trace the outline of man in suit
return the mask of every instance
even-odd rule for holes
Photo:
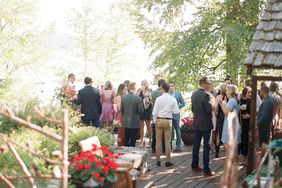
[[[74,102],[79,105],[81,104],[81,113],[83,114],[82,119],[83,124],[86,124],[88,127],[92,122],[92,126],[93,125],[97,127],[100,127],[100,124],[99,117],[102,111],[102,106],[99,92],[97,88],[92,87],[92,80],[90,77],[86,77],[84,80],[85,86],[83,89],[79,90],[77,98]]]
[[[176,150],[175,148],[174,152],[181,152],[181,140],[180,123],[180,113],[176,114],[173,114],[173,120],[172,120],[174,131],[175,129],[176,137]],[[169,85],[170,86],[169,90],[169,94],[175,98],[177,102],[179,109],[183,108],[185,106],[185,102],[183,98],[181,93],[177,91],[175,91],[175,86],[174,82],[170,82]]]
[[[123,118],[124,136],[125,134],[124,141],[124,146],[130,146],[135,147],[138,132],[140,115],[144,110],[143,106],[142,105],[142,101],[141,97],[135,95],[136,93],[136,83],[132,81],[129,85],[129,89],[130,91],[127,95],[122,97],[121,102],[121,111]]]
[[[262,86],[260,90],[263,100],[258,112],[257,117],[257,124],[259,137],[259,141],[260,147],[262,143],[268,144],[270,137],[270,132],[273,118],[274,110],[274,103],[273,99],[269,96],[269,88],[266,86]]]
[[[158,80],[158,88],[151,93],[153,104],[154,105],[157,98],[161,96],[162,95],[161,90],[161,86],[167,82],[163,79],[159,79],[161,80]],[[151,144],[152,149],[152,153],[155,153],[156,141],[156,135],[155,124],[153,121],[152,126],[152,146]],[[164,137],[163,135],[162,144],[162,153],[165,153],[165,142]]]
[[[192,110],[194,117],[193,126],[195,130],[194,144],[193,147],[192,163],[191,165],[194,172],[204,171],[204,176],[213,176],[214,172],[211,171],[209,167],[209,156],[210,148],[209,144],[211,129],[213,128],[212,121],[212,106],[210,102],[210,98],[208,93],[207,92],[211,84],[210,80],[206,77],[202,77],[199,81],[200,88],[198,90],[194,91],[191,98],[192,100]],[[202,138],[204,139],[204,144],[203,159],[204,169],[200,168],[199,165],[199,150]]]

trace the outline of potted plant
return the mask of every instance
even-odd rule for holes
[[[105,187],[109,188],[112,187],[117,179],[116,172],[118,165],[115,161],[121,154],[120,153],[116,154],[111,153],[108,146],[103,146],[99,149],[94,143],[92,150],[81,152],[70,161],[69,162],[69,173],[71,176],[71,182],[79,187],[83,187],[92,183],[91,187]],[[101,150],[103,154],[101,157]]]
[[[182,118],[181,119],[180,123],[181,127],[180,130],[181,128],[181,135],[182,141],[183,141],[185,145],[192,145],[193,143],[195,132],[195,131],[192,125],[193,125],[193,116],[191,115],[187,115],[189,116],[186,116]]]

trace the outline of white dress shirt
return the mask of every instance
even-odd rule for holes
[[[168,118],[172,119],[173,118],[172,114],[179,114],[180,112],[176,99],[169,94],[168,93],[164,93],[164,94],[156,99],[153,110],[152,114],[153,116],[153,121],[156,122],[157,118]]]

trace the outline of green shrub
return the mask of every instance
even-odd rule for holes
[[[114,139],[112,134],[110,133],[105,129],[97,128],[89,126],[87,127],[82,127],[74,128],[74,132],[69,135],[69,159],[78,154],[81,150],[80,145],[79,147],[79,142],[93,136],[97,136],[99,139],[101,145],[104,146],[108,146],[112,152],[114,148]]]

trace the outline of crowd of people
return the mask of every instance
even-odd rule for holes
[[[119,85],[117,91],[114,90],[111,82],[107,81],[101,89],[96,88],[92,86],[92,79],[87,76],[84,80],[85,87],[76,94],[74,84],[75,76],[71,73],[68,77],[68,82],[64,88],[67,88],[67,97],[74,105],[81,105],[82,121],[87,126],[91,125],[97,127],[106,128],[112,133],[114,129],[114,123],[118,125],[118,134],[117,145],[135,147],[137,139],[140,139],[140,147],[152,147],[152,152],[156,154],[157,165],[161,167],[161,150],[166,156],[165,166],[169,167],[173,165],[171,161],[172,137],[176,136],[176,142],[174,152],[181,152],[182,147],[180,125],[180,109],[184,107],[185,103],[181,93],[175,90],[175,86],[174,82],[167,82],[163,79],[158,80],[158,88],[154,91],[150,88],[147,80],[141,81],[141,88],[137,89],[137,83],[127,80]],[[219,84],[219,91],[215,92],[212,82],[206,77],[202,77],[199,81],[199,89],[193,92],[191,98],[192,111],[194,119],[193,124],[195,131],[192,159],[192,171],[197,172],[204,172],[204,176],[213,176],[214,172],[209,168],[210,150],[214,151],[216,159],[219,155],[220,147],[223,143],[227,151],[230,144],[231,130],[235,130],[236,134],[235,142],[238,143],[238,154],[243,156],[242,166],[247,164],[248,149],[250,122],[251,115],[250,111],[251,97],[251,87],[245,86],[240,95],[237,87],[230,78],[226,78],[223,83]],[[256,98],[257,113],[256,118],[259,142],[260,147],[263,143],[268,144],[271,137],[275,126],[278,126],[282,99],[277,82],[273,82],[268,86],[262,81],[260,88]],[[199,165],[199,151],[202,140],[204,145],[203,149],[203,170]],[[231,112],[236,113],[238,120],[231,124],[227,119]],[[149,140],[146,144],[144,137],[145,126]]]

